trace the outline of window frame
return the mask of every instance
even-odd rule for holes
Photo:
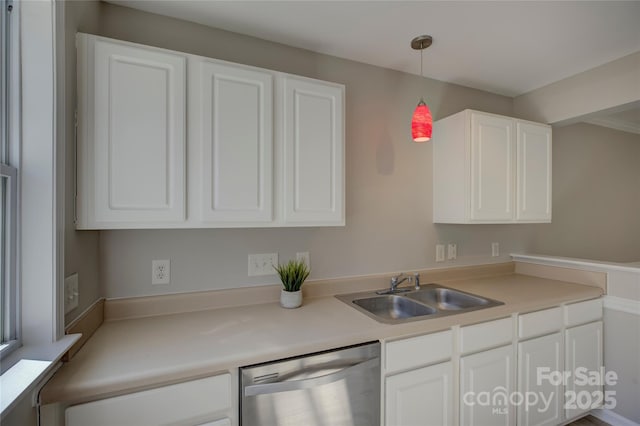
[[[13,10],[13,0],[0,0],[2,27],[2,42],[0,48],[1,61],[0,74],[0,120],[2,130],[0,136],[0,175],[2,187],[0,205],[3,209],[0,224],[0,252],[1,256],[0,299],[2,306],[0,322],[0,359],[4,358],[21,345],[19,305],[19,291],[17,270],[19,251],[17,235],[18,221],[18,172],[14,164],[18,163],[18,147],[19,99],[18,92],[19,84],[17,56],[17,25],[13,24],[17,18]]]

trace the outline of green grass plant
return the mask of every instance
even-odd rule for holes
[[[291,260],[285,264],[280,264],[274,267],[280,278],[285,291],[290,292],[295,292],[300,290],[302,285],[309,275],[310,273],[310,269],[303,260]]]

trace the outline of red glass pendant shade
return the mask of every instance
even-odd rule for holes
[[[421,99],[414,112],[411,125],[412,129],[412,137],[415,142],[425,142],[431,140],[432,130],[432,116],[429,108],[423,100]]]

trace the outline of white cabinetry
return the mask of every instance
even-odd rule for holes
[[[386,426],[423,425],[453,425],[454,398],[452,357],[453,332],[445,331],[386,343],[384,352],[385,366],[383,374],[387,375],[384,381],[385,390],[384,417]]]
[[[79,93],[78,116],[78,185],[77,218],[78,228],[119,227],[124,224],[179,224],[185,220],[185,105],[186,57],[180,54],[82,34],[78,34],[78,87]]]
[[[520,341],[518,345],[518,391],[526,400],[517,406],[517,423],[524,426],[535,425],[556,425],[585,413],[592,408],[597,408],[602,402],[602,386],[598,384],[582,383],[587,374],[598,374],[603,364],[602,307],[602,299],[596,299],[519,315],[518,333]],[[536,404],[526,402],[527,397]]]
[[[194,176],[193,185],[199,185],[200,192],[192,198],[202,201],[199,209],[201,222],[271,222],[273,218],[273,128],[273,77],[271,73],[245,67],[221,63],[203,58],[192,58],[190,64],[192,74],[190,80],[190,117],[193,121],[193,143],[194,150],[190,170],[200,170],[200,176]]]
[[[466,425],[485,426],[511,425],[515,423],[515,411],[509,401],[512,394],[515,390],[515,360],[513,346],[510,345],[462,357],[460,361],[460,424]],[[488,399],[482,396],[489,395]]]
[[[555,425],[561,422],[563,414],[562,409],[564,388],[561,381],[554,381],[543,377],[543,370],[548,374],[552,372],[564,372],[563,345],[562,333],[558,332],[553,334],[518,343],[518,393],[526,398],[517,408],[517,424],[522,426],[545,425]],[[528,394],[532,396],[528,404],[526,399]],[[536,396],[535,401],[532,395]]]
[[[453,371],[451,362],[446,362],[387,377],[385,384],[386,390],[385,425],[390,426],[423,425],[443,426],[453,424]]]
[[[78,34],[78,182],[77,229],[320,226],[343,226],[345,222],[344,189],[344,86],[243,65],[85,34]]]
[[[466,110],[434,122],[433,153],[433,222],[438,223],[492,223],[551,222],[551,126],[476,111]]]
[[[565,333],[565,370],[571,373],[566,384],[566,418],[570,419],[600,406],[605,401],[599,397],[604,389],[600,378],[590,384],[587,374],[591,375],[589,379],[593,380],[593,372],[600,372],[603,365],[603,326],[602,321],[592,323],[567,329]],[[588,395],[588,399],[582,398]]]
[[[552,192],[551,185],[552,167],[551,158],[551,130],[550,126],[520,121],[516,120],[517,144],[516,150],[517,154],[516,170],[517,174],[516,185],[517,202],[516,207],[516,221],[537,222],[551,222],[551,196]]]
[[[287,76],[283,78],[284,106],[283,124],[284,130],[284,222],[289,223],[324,223],[337,225],[344,224],[344,181],[343,114],[344,92],[341,87]]]
[[[450,330],[388,342],[384,346],[383,381],[384,385],[383,416],[386,425],[416,425],[435,424],[440,425],[509,426],[557,425],[583,414],[597,405],[584,406],[584,400],[602,402],[602,386],[581,383],[586,373],[599,372],[602,365],[602,299],[595,299],[461,327],[454,327]],[[576,401],[577,407],[566,406],[572,394],[582,394],[583,401]]]
[[[124,395],[72,406],[65,410],[65,426],[84,426],[88,425],[97,426],[139,426],[169,424],[185,426],[199,426],[203,425],[230,426],[231,422],[229,418],[232,405],[231,396],[231,385],[230,374],[224,374],[216,376]]]
[[[580,415],[607,402],[603,393],[603,377],[593,375],[600,372],[604,365],[603,360],[603,345],[602,298],[590,301],[573,304],[565,306],[565,326],[570,327],[565,330],[565,369],[570,375],[566,381],[565,408],[565,418],[570,419]]]
[[[510,396],[515,390],[516,365],[513,341],[514,332],[513,320],[511,317],[459,328],[459,347],[462,355],[460,359],[460,424],[465,425],[487,426],[510,425],[515,423],[515,409],[510,402]]]

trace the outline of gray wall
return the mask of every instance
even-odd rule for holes
[[[548,225],[539,225],[532,246],[533,252],[560,256],[619,262],[640,261],[640,135],[583,123],[553,129],[553,222]]]
[[[310,278],[327,278],[380,273],[490,261],[490,242],[500,242],[503,261],[510,252],[537,252],[573,256],[584,244],[585,228],[607,238],[613,246],[618,238],[628,241],[630,235],[608,230],[614,225],[598,216],[591,216],[577,227],[565,227],[569,217],[583,215],[566,201],[568,191],[588,192],[592,190],[582,184],[583,178],[571,182],[574,167],[581,175],[580,161],[596,161],[602,157],[603,146],[585,144],[573,158],[559,149],[582,142],[585,137],[571,133],[571,128],[554,130],[554,151],[554,221],[561,230],[552,225],[435,225],[431,223],[431,144],[415,144],[410,141],[409,121],[417,100],[424,95],[436,119],[470,108],[508,115],[513,114],[513,99],[484,92],[311,52],[182,21],[108,4],[91,2],[67,2],[68,32],[82,31],[346,84],[346,191],[347,227],[339,228],[237,229],[174,230],[68,231],[66,256],[68,272],[81,271],[81,305],[100,296],[122,297],[258,285],[277,282],[275,277],[247,277],[247,254],[252,253],[279,252],[281,261],[294,256],[296,251],[310,251],[313,272]],[[151,259],[171,259],[172,284],[166,286],[151,286],[150,281]],[[436,242],[458,244],[458,262],[434,263]],[[635,222],[632,217],[616,218],[615,229]],[[611,250],[600,245],[600,250],[588,254],[593,258],[602,258]],[[632,186],[621,177],[616,185],[630,193]],[[70,83],[66,93],[70,102],[75,101],[75,88]],[[68,63],[75,64],[75,50],[68,51]],[[628,152],[621,156],[628,161]]]
[[[527,250],[531,226],[441,226],[431,224],[431,144],[412,144],[410,137],[410,117],[420,95],[424,94],[436,119],[468,108],[474,108],[501,114],[512,114],[512,99],[488,93],[324,55],[108,4],[99,4],[99,23],[91,26],[92,33],[346,84],[346,190],[347,226],[343,228],[100,231],[99,247],[101,294],[107,297],[120,297],[234,287],[277,282],[275,276],[254,278],[247,277],[247,255],[251,253],[278,252],[282,261],[290,258],[298,251],[310,251],[313,279],[400,271],[434,266],[436,241],[458,243],[459,264],[489,260],[490,242],[500,241],[503,253]],[[171,259],[172,283],[168,286],[150,286],[151,259]],[[69,1],[68,9],[89,8]],[[449,266],[457,263],[447,262],[437,266]]]
[[[65,277],[77,272],[79,279],[79,306],[64,317],[66,325],[100,297],[98,267],[99,269],[99,232],[95,231],[76,232],[74,223],[75,195],[75,172],[74,113],[76,106],[76,61],[75,38],[76,32],[93,32],[98,28],[100,9],[97,2],[72,1],[59,3],[65,8],[64,18],[65,22],[65,49],[66,77],[65,81],[66,99],[66,132],[67,136],[65,158],[66,169],[65,204],[65,248],[64,259]]]

